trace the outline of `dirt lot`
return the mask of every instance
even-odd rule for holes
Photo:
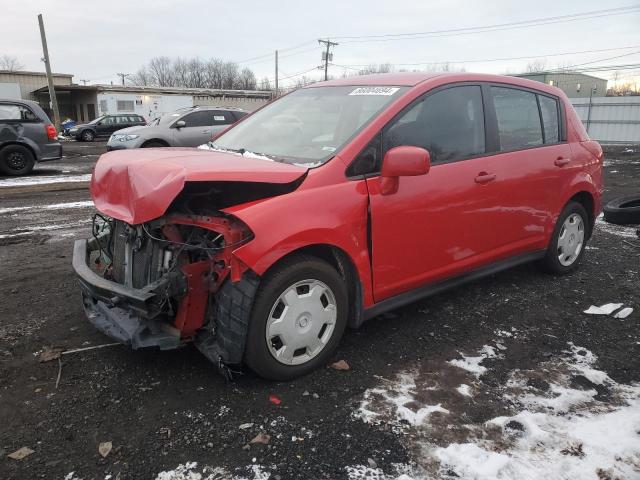
[[[291,383],[268,383],[248,373],[230,384],[192,347],[170,352],[130,350],[119,345],[64,355],[61,360],[39,363],[37,354],[47,347],[70,349],[112,343],[86,322],[70,263],[73,239],[87,235],[91,206],[85,183],[102,145],[65,144],[66,159],[41,165],[34,176],[14,181],[0,178],[0,421],[0,479],[247,479],[538,478],[640,478],[640,242],[633,229],[598,223],[580,271],[562,278],[542,274],[533,266],[523,266],[406,307],[366,323],[360,330],[347,332],[334,358],[348,361],[350,371],[324,369]],[[640,157],[617,152],[606,163],[607,198],[640,191]],[[625,319],[581,313],[590,306],[618,302],[636,310]],[[23,446],[34,451],[21,461],[6,457]],[[270,436],[268,445],[247,443],[263,431]],[[103,458],[97,449],[102,442],[111,442],[112,450]],[[52,190],[54,182],[65,185],[63,190]]]

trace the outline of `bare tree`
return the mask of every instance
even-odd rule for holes
[[[24,69],[24,64],[20,63],[17,57],[5,54],[0,57],[0,70],[14,71],[18,71]]]
[[[257,86],[257,81],[253,72],[247,68],[240,70],[238,64],[215,58],[205,61],[196,57],[188,59],[179,57],[174,59],[164,56],[152,58],[148,64],[139,69],[137,73],[129,80],[130,84],[166,87],[178,87],[224,89],[236,89],[255,90]]]
[[[271,91],[272,89],[271,83],[268,77],[263,77],[260,82],[259,89],[265,91]]]
[[[539,59],[528,63],[526,67],[526,73],[536,73],[545,71],[547,63],[546,59]]]

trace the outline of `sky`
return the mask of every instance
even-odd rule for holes
[[[280,50],[280,85],[286,87],[303,74],[318,80],[324,72],[316,68],[322,63],[318,38],[328,38],[339,43],[333,50],[333,64],[329,69],[330,75],[337,76],[357,70],[360,65],[385,63],[402,64],[449,62],[452,67],[468,71],[492,73],[522,72],[534,60],[546,61],[546,68],[588,63],[590,67],[640,63],[640,8],[630,13],[528,27],[441,36],[395,37],[350,39],[345,37],[414,33],[502,24],[623,7],[640,6],[639,0],[616,0],[611,4],[593,0],[540,0],[533,2],[498,0],[483,1],[461,0],[352,0],[315,2],[282,0],[272,2],[245,0],[241,2],[190,0],[112,0],[106,1],[0,0],[0,55],[16,56],[27,70],[44,70],[37,15],[43,13],[53,71],[74,74],[74,82],[104,83],[119,82],[118,72],[133,73],[155,56],[217,58],[235,61],[253,70],[258,78],[274,78],[274,50]],[[619,72],[620,81],[631,80],[640,83],[640,67]],[[396,69],[425,69],[428,65],[395,65]],[[613,71],[597,71],[589,74],[612,79]],[[486,61],[514,57],[528,57],[514,60]]]

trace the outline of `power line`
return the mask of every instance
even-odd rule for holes
[[[491,58],[487,59],[465,60],[427,61],[429,62],[403,63],[389,63],[389,65],[396,66],[413,66],[448,63],[454,64],[473,63],[479,63],[503,61],[518,60],[522,60],[536,58],[560,56],[602,52],[619,50],[636,48],[640,48],[640,45],[632,45],[634,46],[629,46],[613,48],[576,51],[571,52],[551,53],[539,55],[535,55],[512,57]],[[350,64],[342,65],[334,64],[335,66],[347,68],[354,67],[366,67],[371,65],[370,63],[368,64]]]
[[[370,35],[336,36],[332,36],[332,38],[342,40],[342,43],[360,43],[386,41],[419,39],[428,37],[470,34],[510,29],[527,28],[542,25],[567,22],[634,13],[640,10],[640,5],[631,6],[585,12],[559,16],[549,17],[513,22],[480,26],[407,33],[394,33]]]

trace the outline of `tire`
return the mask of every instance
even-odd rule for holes
[[[89,130],[84,130],[80,135],[80,139],[85,142],[91,142],[95,139],[95,135],[93,131]]]
[[[541,262],[542,268],[547,272],[561,275],[569,273],[577,269],[584,254],[590,228],[590,224],[589,217],[585,209],[580,203],[574,202],[570,202],[565,207],[559,216],[544,258]],[[570,242],[573,234],[574,241]]]
[[[337,271],[327,263],[311,256],[295,255],[274,268],[263,279],[255,299],[248,330],[244,361],[256,374],[271,380],[283,381],[304,375],[326,363],[339,343],[346,327],[349,307],[347,290],[343,279]],[[292,297],[290,305],[292,315],[287,317],[282,297],[286,292]],[[280,329],[286,332],[282,336],[273,332]],[[303,348],[299,345],[307,342],[311,343]],[[315,342],[314,351],[308,347]],[[281,354],[281,360],[275,358]],[[329,307],[333,303],[335,308]]]
[[[158,148],[167,147],[167,145],[161,142],[151,140],[153,141],[146,142],[146,143],[142,145],[142,148]]]
[[[31,172],[35,165],[35,159],[31,151],[27,148],[21,145],[8,145],[0,151],[0,171],[8,175],[14,176],[27,174]]]
[[[640,196],[628,196],[618,198],[611,201],[606,204],[603,209],[605,221],[615,224],[625,225],[640,224]]]

